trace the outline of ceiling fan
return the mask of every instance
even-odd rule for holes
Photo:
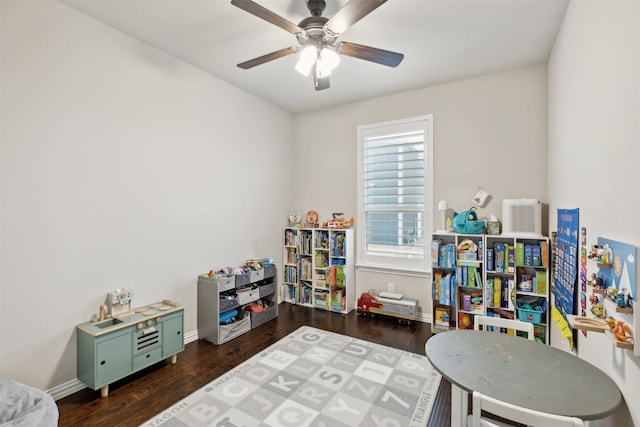
[[[350,0],[330,18],[322,17],[326,5],[325,0],[307,0],[307,6],[312,16],[304,19],[297,25],[267,9],[251,0],[231,0],[231,4],[281,28],[295,35],[299,45],[284,48],[241,63],[236,66],[245,70],[285,56],[300,52],[300,60],[296,66],[297,70],[306,75],[313,71],[315,90],[322,90],[330,87],[329,78],[331,70],[337,66],[340,54],[396,68],[404,58],[403,54],[349,42],[337,40],[338,36],[354,24],[386,2],[388,0]]]

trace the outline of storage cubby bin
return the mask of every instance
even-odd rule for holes
[[[203,275],[198,278],[203,282],[210,284],[217,287],[218,292],[223,292],[235,288],[235,280],[234,276],[212,277],[208,277],[208,275]]]
[[[242,274],[238,274],[234,275],[235,279],[235,286],[236,288],[240,288],[247,285],[251,282],[249,273],[246,272]]]
[[[518,306],[517,310],[518,314],[518,319],[522,321],[536,324],[543,323],[543,317],[545,314],[547,307],[547,303],[546,299],[540,300],[534,297],[528,297],[529,301],[525,298],[521,298],[518,302]],[[537,307],[539,309],[528,309],[529,306],[536,308]]]
[[[221,313],[223,312],[239,306],[237,299],[238,298],[234,295],[227,297],[221,295],[219,303],[219,310]]]
[[[266,279],[270,278],[275,277],[276,273],[276,267],[271,265],[272,266],[266,266],[263,268],[264,272],[264,277],[262,278]]]
[[[258,288],[253,288],[246,290],[238,290],[237,295],[238,304],[243,305],[258,300],[260,297]]]
[[[251,320],[251,328],[255,328],[265,323],[270,320],[274,319],[277,315],[277,304],[267,301],[263,301],[264,304],[268,304],[268,308],[264,311],[258,312],[246,311],[249,313]]]
[[[219,325],[219,343],[221,344],[234,338],[250,330],[251,328],[251,319],[244,310],[238,310],[238,314],[235,322],[230,324],[224,325]]]
[[[262,298],[272,294],[275,292],[275,282],[270,282],[272,283],[267,283],[259,286],[258,288],[259,292],[259,297]]]
[[[257,270],[251,270],[248,272],[249,276],[249,280],[251,284],[252,283],[260,281],[264,279],[264,269],[261,269]]]

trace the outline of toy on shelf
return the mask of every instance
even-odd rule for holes
[[[612,252],[610,248],[607,244],[601,245],[596,245],[591,246],[590,252],[588,256],[589,259],[594,260],[599,264],[604,265],[610,265],[612,261]]]
[[[587,283],[595,289],[593,290],[602,290],[604,287],[603,279],[599,277],[594,273],[592,273],[590,279]]]
[[[603,318],[604,316],[604,308],[602,304],[601,303],[597,303],[593,305],[591,309],[592,314],[597,317],[599,318]]]
[[[619,290],[613,285],[606,289],[605,294],[607,298],[616,305],[616,312],[632,313],[633,311],[630,303],[631,297],[628,293],[623,290]]]
[[[349,228],[354,225],[354,218],[352,217],[348,220],[344,219],[344,213],[332,213],[332,220],[325,221],[322,226],[324,228],[331,228],[336,229]]]
[[[318,213],[315,211],[311,210],[307,212],[306,216],[306,220],[305,227],[308,228],[316,228],[319,226],[318,221]]]
[[[289,227],[293,227],[298,228],[302,227],[301,219],[302,219],[300,212],[296,211],[290,211],[288,215],[289,225]]]
[[[631,330],[629,326],[625,322],[621,321],[616,321],[615,325],[612,332],[616,340],[619,341],[629,343],[633,343],[633,335]]]

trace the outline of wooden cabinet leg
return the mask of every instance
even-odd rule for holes
[[[175,355],[171,356],[171,363],[174,364],[177,362],[177,354],[173,354]]]
[[[106,385],[101,388],[101,396],[103,397],[107,397],[109,392],[109,385]]]

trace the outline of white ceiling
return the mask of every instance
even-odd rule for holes
[[[331,76],[331,88],[321,91],[314,91],[312,76],[305,77],[294,70],[297,54],[281,58],[248,70],[239,69],[236,64],[285,47],[298,45],[295,36],[230,4],[230,0],[60,0],[71,7],[286,110],[293,112],[302,112],[472,77],[527,65],[546,62],[569,0],[389,0],[343,33],[338,39],[402,53],[406,56],[397,69],[342,55],[340,64]],[[297,24],[309,15],[305,0],[254,0],[259,4]],[[323,16],[330,18],[348,0],[326,0],[327,4]]]

